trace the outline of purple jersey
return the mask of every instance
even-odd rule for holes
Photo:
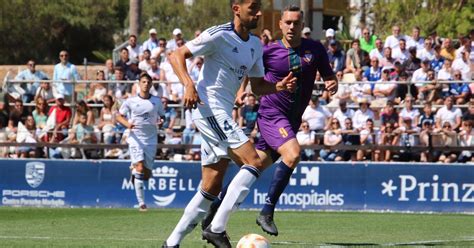
[[[300,47],[296,48],[286,47],[281,40],[275,42],[264,47],[264,51],[263,58],[265,70],[265,80],[271,82],[275,83],[281,80],[285,77],[292,71],[294,76],[298,78],[295,92],[282,91],[274,94],[263,96],[260,100],[260,106],[258,113],[257,121],[261,136],[256,144],[256,149],[264,151],[270,149],[272,150],[272,157],[275,162],[278,156],[277,151],[279,147],[289,140],[295,138],[301,122],[301,117],[309,102],[312,92],[317,71],[319,71],[323,78],[333,75],[325,49],[321,43],[313,40],[302,39]]]
[[[286,47],[281,40],[271,43],[264,47],[264,51],[263,58],[265,70],[265,80],[274,83],[278,82],[288,75],[291,70],[294,76],[298,78],[295,92],[282,91],[277,93],[264,96],[260,99],[261,105],[258,112],[262,115],[279,113],[289,117],[291,122],[295,121],[299,124],[302,115],[308,104],[311,96],[317,71],[319,71],[323,78],[334,74],[330,66],[327,54],[322,44],[318,41],[302,39],[300,46],[296,48]]]

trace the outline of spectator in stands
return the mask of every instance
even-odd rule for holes
[[[420,140],[420,145],[423,146],[429,147],[433,146],[433,141],[432,143],[434,129],[433,128],[433,122],[428,119],[424,119],[421,123]],[[435,155],[432,151],[428,150],[426,150],[420,152],[420,162],[430,162],[434,161],[434,157]]]
[[[130,59],[128,63],[127,64],[128,66],[126,71],[125,72],[125,77],[128,79],[126,80],[134,81],[138,81],[141,71],[138,67],[139,61],[136,59]]]
[[[167,41],[167,44],[166,49],[170,51],[173,51],[177,49],[178,48],[177,43],[178,40],[183,40],[182,32],[181,29],[177,28],[175,28],[172,33],[173,35],[173,39]]]
[[[382,69],[383,68],[379,66],[379,62],[378,58],[374,57],[372,57],[371,60],[371,66],[367,69],[365,70],[364,75],[364,81],[368,81],[373,82],[377,81],[381,79]]]
[[[153,28],[149,30],[149,39],[148,39],[144,42],[143,43],[140,50],[142,54],[144,50],[154,51],[153,50],[153,49],[159,46],[157,37],[157,33],[156,29]]]
[[[460,53],[462,54],[461,58],[458,58],[453,61],[452,68],[455,70],[459,70],[462,74],[462,80],[469,81],[471,80],[472,75],[470,59],[470,51],[464,51]]]
[[[35,96],[35,100],[40,97],[46,100],[47,103],[51,103],[55,102],[55,99],[51,85],[47,82],[42,82],[36,92]]]
[[[412,47],[411,47],[408,49],[409,55],[408,59],[403,62],[402,64],[403,70],[409,75],[407,76],[412,76],[415,71],[421,68],[421,61],[420,59],[416,57],[416,48]]]
[[[138,67],[141,71],[148,71],[151,67],[150,61],[151,57],[151,53],[150,50],[147,49],[143,51],[143,53],[142,60],[139,62]]]
[[[81,120],[80,119],[82,114],[86,115],[86,124],[89,126],[93,126],[95,123],[95,119],[94,112],[88,107],[87,103],[83,100],[82,100],[78,102],[76,106],[76,111],[73,120],[73,127],[79,124]]]
[[[351,91],[352,93],[351,86],[348,84],[339,84],[338,88],[338,92],[330,97],[332,98],[330,102],[327,106],[331,111],[332,112],[334,112],[334,109],[338,108],[340,102],[342,101],[344,102],[351,101]],[[339,70],[336,74],[336,75],[338,82],[342,82],[343,80],[343,72]]]
[[[347,117],[344,121],[344,126],[341,131],[342,135],[343,143],[345,145],[360,145],[360,137],[359,133],[355,130],[354,129],[352,125],[352,119]],[[357,152],[354,150],[344,150],[346,151],[342,151],[342,157],[344,161],[350,161],[348,160],[354,161],[356,160],[356,156]]]
[[[398,47],[393,49],[392,53],[392,57],[396,60],[402,62],[400,63],[404,63],[409,57],[410,59],[410,53],[408,48],[407,50],[406,41],[405,39],[400,39],[399,41],[399,45]],[[414,54],[416,54],[416,49],[415,52]]]
[[[453,96],[449,96],[445,98],[444,102],[445,106],[444,106],[438,110],[435,116],[436,124],[436,128],[440,130],[443,126],[445,122],[449,122],[450,126],[453,130],[455,130],[459,128],[461,124],[461,119],[462,113],[460,109],[456,107],[453,106],[454,102]]]
[[[46,101],[42,97],[38,97],[35,101],[35,108],[32,113],[36,126],[39,129],[43,129],[46,125],[46,124],[48,117],[48,106]]]
[[[374,58],[374,57],[378,58],[379,61],[384,58],[384,54],[383,41],[379,38],[378,37],[375,41],[375,48],[371,50],[369,54],[370,58]]]
[[[160,69],[164,71],[164,81],[167,81],[167,89],[170,94],[170,100],[174,102],[178,102],[176,100],[180,100],[181,99],[178,94],[178,99],[175,100],[175,99],[175,95],[171,95],[172,93],[179,94],[181,88],[182,90],[183,86],[179,83],[179,79],[175,73],[170,63],[169,62],[169,56],[170,56],[172,52],[167,50],[166,54],[167,58],[168,59],[164,62],[160,64]]]
[[[64,105],[64,96],[59,93],[56,97],[56,105],[49,109],[48,118],[54,112],[56,112],[56,124],[51,135],[49,139],[53,143],[61,141],[67,136],[69,127],[69,123],[71,122],[72,113],[71,108]]]
[[[408,74],[405,72],[401,72],[399,76],[399,81],[403,83],[404,84],[399,84],[397,87],[397,91],[395,101],[396,103],[400,103],[405,97],[405,96],[409,94],[415,98],[418,96],[418,90],[416,86],[410,82],[408,82]]]
[[[114,132],[116,127],[115,124],[116,123],[115,119],[115,115],[117,111],[114,106],[113,98],[109,95],[104,95],[103,100],[104,107],[101,109],[99,119],[98,128],[101,132],[103,137],[103,142],[106,144],[110,144],[114,143],[115,132],[114,134]]]
[[[376,44],[377,36],[375,35],[371,35],[369,30],[368,28],[364,28],[362,31],[362,35],[359,40],[360,42],[361,49],[366,52],[369,53],[374,49],[376,48],[375,42]]]
[[[54,70],[53,76],[53,80],[57,81],[70,80],[80,80],[80,76],[75,66],[68,61],[69,55],[68,51],[62,50],[59,55],[61,62],[55,65]],[[62,94],[68,96],[68,100],[73,99],[70,97],[74,97],[73,84],[67,83],[65,84],[61,82],[53,82],[53,94]]]
[[[272,34],[270,30],[266,28],[265,28],[261,30],[260,38],[260,42],[261,40],[263,46],[265,46],[269,44],[271,42],[273,42],[273,38]],[[311,30],[308,28],[307,30],[303,29],[303,33],[305,31],[307,32],[302,34],[304,35],[307,33],[309,33],[310,36]],[[307,37],[303,36],[304,37],[306,38]]]
[[[360,41],[358,40],[353,40],[351,43],[351,49],[348,50],[347,53],[344,72],[347,73],[351,73],[355,72],[356,69],[362,68],[362,61],[364,57],[363,52],[360,48]]]
[[[105,68],[104,72],[105,74],[105,79],[108,80],[112,80],[114,73],[114,64],[112,59],[107,59],[105,63]]]
[[[374,128],[374,124],[373,119],[369,118],[365,122],[363,126],[363,129],[360,130],[360,143],[362,146],[371,145],[375,145],[377,142],[377,135]],[[372,161],[374,161],[374,151],[375,150],[362,148],[357,151],[357,153],[356,157],[357,161],[361,161],[365,159]]]
[[[189,67],[188,70],[191,77],[194,82],[197,82],[200,72],[204,63],[204,57],[200,56],[198,56],[194,58],[192,63]]]
[[[435,55],[435,52],[433,48],[433,43],[432,39],[428,37],[424,40],[424,44],[423,48],[417,50],[417,54],[416,57],[420,59],[421,60],[433,60]]]
[[[23,123],[25,123],[26,119],[29,114],[29,111],[25,108],[24,107],[22,100],[18,99],[17,98],[14,102],[14,107],[10,113],[9,118],[14,121],[14,125],[17,126],[19,121],[20,121]]]
[[[29,104],[33,100],[37,90],[40,86],[40,82],[37,80],[47,80],[48,76],[42,71],[36,69],[36,63],[33,59],[29,59],[27,63],[28,68],[20,72],[15,78],[15,80],[29,80],[33,82],[21,83],[19,86],[23,89],[24,93],[19,95],[22,95],[22,101]]]
[[[296,135],[296,138],[300,146],[301,145],[311,145],[315,144],[315,132],[310,130],[308,122],[304,121],[301,124],[301,125],[300,129]],[[301,161],[310,161],[314,159],[315,151],[312,149],[306,148],[308,149],[302,149],[301,154]]]
[[[118,99],[126,99],[129,95],[130,94],[132,85],[128,83],[121,83],[120,81],[125,81],[125,74],[122,67],[115,67],[115,71],[114,76],[112,80],[119,81],[113,84],[108,86],[111,86],[108,94]]]
[[[414,26],[416,27],[413,27],[411,36],[407,37],[407,48],[416,47],[417,50],[419,50],[423,49],[425,39],[420,37],[420,29],[418,26]]]
[[[152,50],[151,51],[151,58],[157,59],[158,62],[161,63],[165,61],[166,57],[166,48],[167,42],[165,38],[159,38],[158,42],[158,47],[157,47]]]
[[[463,114],[462,119],[462,120],[467,121],[465,120],[470,120],[474,122],[474,101],[471,99],[468,105],[468,107],[467,111]]]
[[[410,117],[401,117],[402,121],[399,127],[395,132],[399,135],[399,145],[407,148],[401,150],[398,154],[399,160],[404,161],[415,161],[419,160],[419,156],[409,148],[417,145],[416,137],[419,132],[419,128],[413,122]]]
[[[440,145],[438,146],[444,147],[448,147],[457,146],[457,134],[455,130],[454,132],[453,126],[452,126],[450,121],[444,121],[442,127],[434,131],[439,135],[434,135],[436,136],[432,137],[438,139],[438,141],[433,141],[433,143],[436,143]],[[444,150],[440,152],[436,152],[435,154],[439,154],[439,155],[438,162],[445,163],[451,163],[456,161],[457,159],[457,152],[449,150]]]
[[[344,69],[345,65],[345,56],[342,50],[338,49],[337,48],[337,43],[334,39],[329,42],[329,46],[327,51],[328,55],[329,61],[334,72],[342,71]]]
[[[418,99],[420,100],[424,100],[427,96],[423,94],[424,93],[420,91],[422,87],[426,84],[428,74],[427,76],[427,74],[430,69],[430,61],[426,60],[423,60],[421,64],[421,68],[417,70],[413,73],[411,81],[414,82],[422,82],[414,84],[417,86],[419,92]]]
[[[407,119],[410,119],[411,127],[412,128],[413,128],[418,125],[419,121],[419,117],[420,115],[419,110],[413,107],[413,106],[415,99],[411,96],[407,96],[404,100],[404,108],[400,111],[398,123],[399,123],[399,127],[402,127],[405,120],[405,123]]]
[[[388,101],[387,101],[386,105],[383,110],[381,114],[381,123],[382,125],[381,130],[383,130],[386,126],[387,123],[392,123],[393,125],[393,129],[398,128],[399,118],[399,116],[396,109],[394,107],[394,102],[390,100]]]
[[[432,39],[434,47],[436,45],[440,45],[442,44],[442,40],[441,37],[438,36],[437,31],[432,31],[434,32],[430,33],[429,37]]]
[[[373,112],[369,107],[369,103],[367,99],[363,98],[359,101],[359,106],[360,108],[355,112],[353,118],[352,117],[354,129],[355,128],[358,132],[364,129],[368,119],[369,119],[373,120],[375,116]]]
[[[331,28],[328,28],[325,33],[326,39],[323,44],[327,50],[330,43],[332,40],[336,41],[337,46],[337,50],[342,50],[342,46],[339,41],[336,40],[335,34],[335,30]]]
[[[449,87],[447,84],[443,85],[437,82],[435,78],[435,72],[431,69],[430,68],[427,72],[427,77],[426,79],[427,83],[423,83],[423,85],[422,86],[418,88],[419,92],[419,94],[423,94],[424,100],[430,102],[436,102],[437,104],[441,104],[443,103],[443,99],[442,94],[443,87]]]
[[[379,65],[383,67],[384,66],[393,66],[396,60],[392,57],[392,49],[389,47],[385,47],[384,50],[384,56],[383,58],[379,60]]]
[[[87,102],[90,103],[100,104],[101,103],[103,98],[107,93],[107,84],[105,83],[95,82],[97,83],[91,83],[89,93],[86,97]],[[96,76],[95,80],[101,81],[105,80],[105,73],[103,70],[99,70],[96,72]]]
[[[373,89],[373,94],[375,98],[375,100],[377,100],[385,104],[387,100],[391,100],[393,101],[395,99],[396,93],[397,84],[391,83],[387,83],[393,80],[390,79],[390,73],[395,69],[392,67],[388,66],[384,66],[382,69],[382,74],[381,78],[375,85]]]
[[[449,91],[450,95],[454,97],[454,100],[456,104],[463,104],[467,102],[471,96],[471,91],[470,91],[468,83],[464,83],[460,82],[462,83],[453,83],[449,84]],[[463,81],[462,76],[462,74],[460,70],[454,70],[453,77],[454,75],[454,81]]]
[[[20,143],[36,143],[36,127],[35,122],[33,116],[29,115],[28,115],[25,123],[24,124],[25,129],[26,127],[26,132],[28,132],[27,137]],[[22,146],[17,148],[17,157],[22,158],[34,158],[38,157],[38,154],[36,154],[36,148],[32,146]]]
[[[419,118],[418,127],[422,128],[423,127],[423,123],[427,122],[431,122],[429,123],[434,127],[435,119],[432,107],[432,103],[430,102],[426,102],[424,105],[423,109],[423,113],[421,114]]]
[[[4,128],[8,125],[9,115],[8,108],[7,110],[6,105],[3,99],[0,99],[0,129]]]
[[[128,49],[126,48],[122,48],[120,51],[120,55],[119,60],[115,62],[115,67],[121,67],[125,72],[128,68],[130,59]]]
[[[164,118],[162,126],[168,133],[172,133],[173,131],[173,127],[174,127],[177,114],[175,108],[171,107],[168,105],[169,101],[167,98],[162,97],[161,99],[165,113],[165,118]]]
[[[320,105],[319,97],[315,95],[312,95],[309,104],[305,110],[302,116],[302,121],[308,122],[310,129],[316,133],[315,143],[319,145],[324,131],[329,125],[329,121],[332,115],[326,107]]]
[[[470,37],[465,36],[460,39],[460,43],[461,45],[457,50],[456,48],[455,54],[455,58],[457,59],[462,57],[462,52],[466,52],[470,53],[472,51],[471,42],[469,38]]]
[[[129,34],[128,45],[126,48],[127,48],[129,53],[129,58],[132,58],[139,59],[140,51],[140,46],[137,45],[137,39],[136,35],[132,34],[130,36]]]
[[[445,59],[446,58],[442,57],[440,51],[441,51],[441,47],[438,45],[437,44],[434,48],[435,54],[434,59],[432,59],[430,64],[431,68],[433,68],[436,73],[440,72],[439,71],[442,67],[444,63]]]
[[[453,60],[457,57],[455,57],[455,53],[456,49],[453,47],[452,40],[449,38],[445,38],[443,41],[440,54],[443,58]]]
[[[343,143],[342,134],[341,126],[336,118],[331,118],[330,122],[330,126],[326,132],[324,134],[324,145],[326,146],[333,147]],[[320,156],[323,161],[341,161],[343,152],[338,150],[322,149],[320,151]]]
[[[447,59],[448,60],[445,60],[443,65],[441,69],[439,71],[437,75],[437,78],[438,80],[447,81],[453,80],[453,76],[452,61]]]
[[[388,36],[385,41],[384,48],[389,47],[392,49],[399,47],[399,43],[400,39],[405,39],[406,41],[405,35],[401,34],[401,28],[397,25],[396,25],[392,27],[392,35]]]
[[[184,114],[185,118],[185,127],[183,131],[183,134],[182,139],[183,137],[182,143],[185,144],[191,144],[192,140],[193,142],[193,137],[196,132],[197,129],[193,122],[192,118],[192,114],[190,109],[186,109]]]
[[[354,117],[354,110],[347,108],[347,101],[343,100],[342,100],[340,101],[339,102],[339,107],[334,113],[332,117],[337,119],[339,122],[340,123],[345,123],[346,119],[352,119],[353,115]],[[343,126],[341,130],[345,130],[347,126]],[[351,121],[351,129],[352,127],[352,120]]]
[[[393,122],[389,121],[383,124],[381,131],[379,144],[383,146],[394,146],[398,145],[399,141],[399,135],[395,132],[394,132],[397,127],[395,126],[397,122]],[[374,156],[375,161],[387,161],[385,162],[393,161],[393,154],[392,150],[388,149],[387,150],[383,149],[379,149],[381,150],[376,150]]]
[[[79,120],[78,124],[73,127],[71,131],[71,134],[69,139],[69,143],[74,144],[95,144],[98,142],[97,137],[94,131],[94,126],[87,124],[88,116],[84,113],[79,113]],[[93,158],[97,158],[97,149],[83,149],[79,149],[84,152],[83,157],[89,159]]]
[[[373,98],[372,93],[372,86],[371,84],[363,83],[362,73],[362,69],[358,69],[355,74],[355,78],[356,82],[361,82],[359,83],[355,83],[350,85],[351,89],[351,98],[354,103],[358,103],[362,100],[360,99],[370,100]]]
[[[463,147],[473,147],[474,145],[474,136],[473,121],[471,120],[466,120],[464,121],[463,122],[463,129],[459,134],[459,145]],[[474,162],[474,158],[473,153],[472,151],[462,151],[459,157],[458,158],[458,162],[464,163],[468,161],[473,162]]]
[[[240,108],[241,112],[239,120],[239,125],[243,130],[246,135],[252,137],[250,138],[255,138],[257,133],[256,122],[257,118],[257,114],[259,107],[255,95],[251,94],[248,94],[246,104]]]

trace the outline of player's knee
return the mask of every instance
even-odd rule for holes
[[[291,151],[289,151],[283,156],[283,160],[289,167],[294,168],[296,167],[300,160],[300,151],[299,149],[295,149]]]

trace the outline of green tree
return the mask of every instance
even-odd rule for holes
[[[113,36],[120,28],[124,29],[124,21],[128,13],[128,1],[124,0],[99,1],[87,0],[76,1],[60,0],[51,1],[43,0],[31,1],[27,0],[0,0],[0,64],[21,64],[30,58],[34,58],[40,63],[57,63],[59,51],[65,49],[70,51],[72,63],[82,63],[84,56],[90,60],[96,60],[93,51],[110,51],[114,46]]]
[[[421,35],[426,36],[435,31],[442,37],[447,37],[458,38],[458,35],[467,35],[469,30],[473,28],[474,12],[473,13],[474,1],[460,0],[393,0],[391,1],[376,1],[371,7],[370,12],[373,16],[374,32],[382,37],[386,37],[391,34],[391,27],[394,25],[400,25],[403,33],[410,34],[412,27],[417,26],[421,27]]]

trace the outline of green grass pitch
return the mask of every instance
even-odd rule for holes
[[[233,246],[244,234],[251,233],[262,234],[272,242],[272,247],[368,246],[431,246],[435,245],[446,246],[474,246],[474,215],[454,214],[421,214],[342,212],[305,212],[281,211],[276,213],[276,220],[280,233],[278,237],[265,235],[255,223],[256,211],[241,210],[232,215],[228,230]],[[159,247],[178,221],[183,210],[179,209],[152,209],[144,214],[132,209],[61,209],[0,207],[0,247]],[[181,247],[212,247],[201,240],[199,225],[183,242]]]

